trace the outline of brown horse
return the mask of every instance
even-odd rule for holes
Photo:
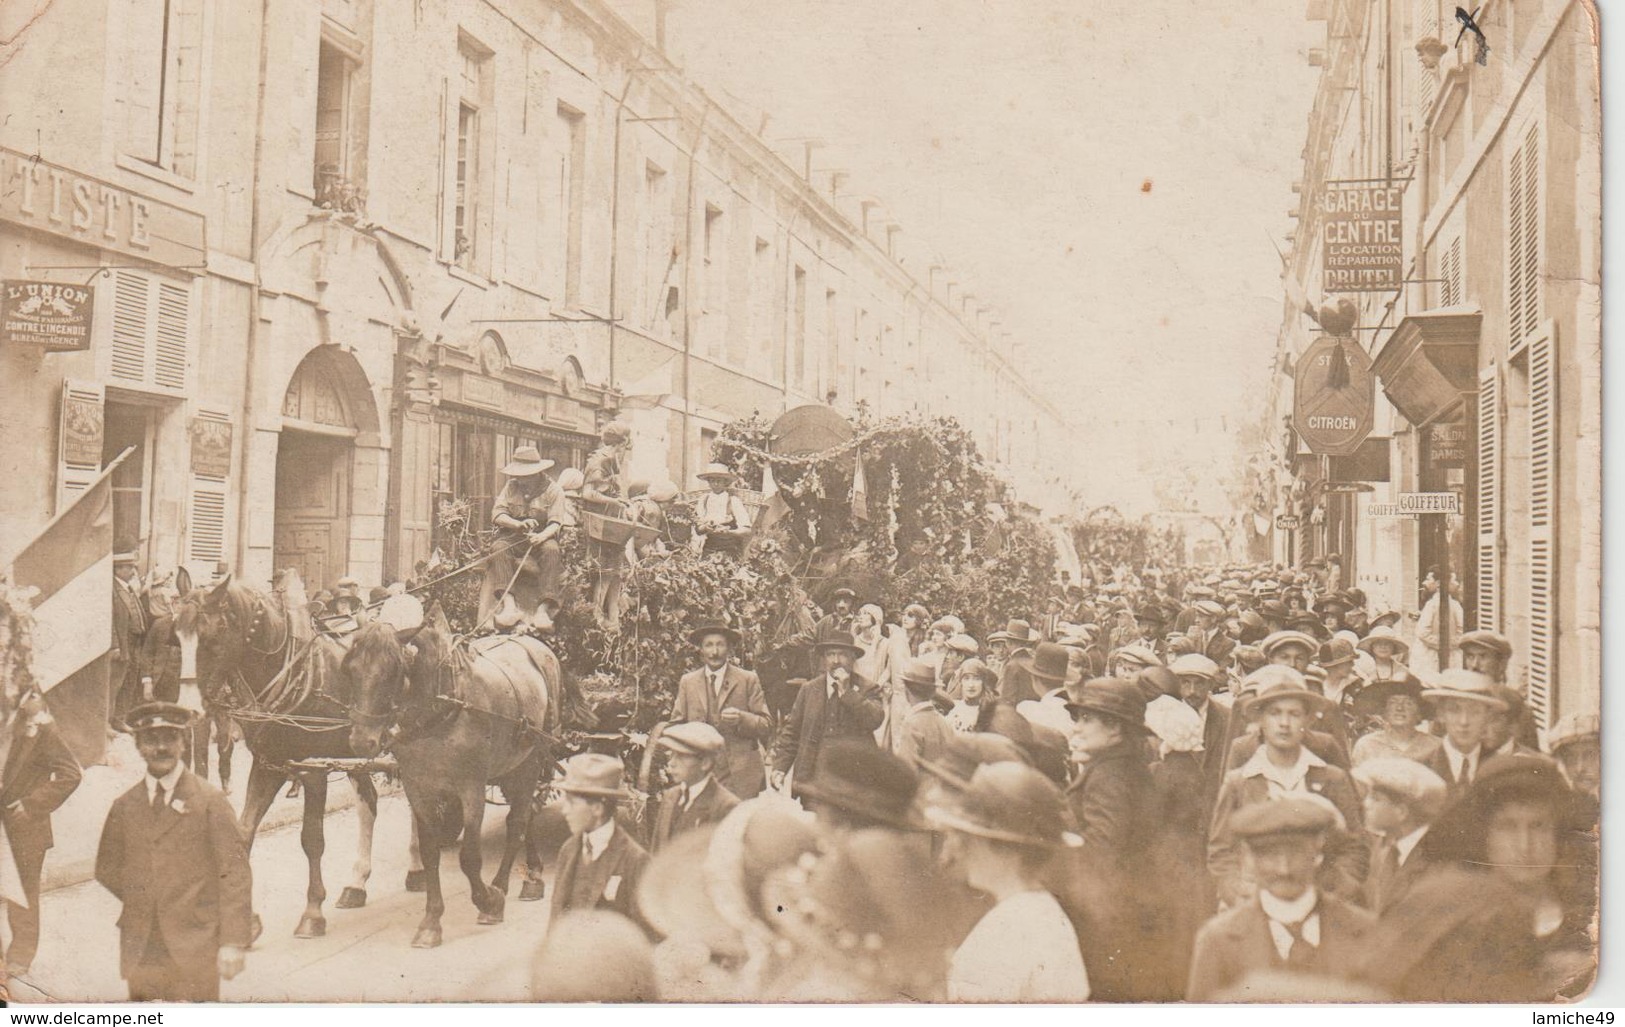
[[[438,603],[404,644],[393,627],[376,621],[358,631],[341,670],[355,684],[355,701],[350,711],[352,752],[370,758],[388,747],[398,759],[402,783],[413,814],[427,885],[426,910],[411,944],[419,949],[441,945],[444,904],[439,872],[440,851],[461,832],[460,862],[482,925],[502,923],[510,875],[521,844],[529,843],[528,862],[533,872],[541,863],[529,831],[538,784],[553,770],[551,735],[557,731],[563,683],[562,669],[553,653],[540,643],[524,644],[510,636],[488,636],[465,643],[454,637]],[[481,834],[487,784],[498,784],[509,805],[504,855],[490,886],[482,880]]]
[[[328,636],[315,636],[295,623],[295,615],[271,596],[227,577],[215,586],[193,590],[177,604],[174,629],[181,651],[181,685],[202,683],[202,690],[229,705],[253,758],[240,824],[250,849],[259,825],[283,785],[296,775],[302,781],[304,802],[301,842],[309,864],[308,902],[296,929],[296,938],[319,937],[327,932],[323,908],[326,892],[321,873],[328,778],[326,771],[299,772],[286,765],[295,760],[351,757],[348,741],[348,685],[339,671],[344,649]],[[369,773],[348,774],[359,800],[360,844],[353,884],[343,889],[337,908],[364,906],[378,796]]]

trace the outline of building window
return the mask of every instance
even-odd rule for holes
[[[775,342],[777,334],[773,322],[775,303],[775,285],[773,249],[769,240],[755,238],[751,268],[750,344],[751,362],[758,373],[771,374],[775,364]]]
[[[793,271],[793,338],[790,375],[796,389],[805,390],[807,377],[807,275],[804,269],[798,266]]]
[[[125,60],[125,79],[119,92],[125,111],[124,151],[130,156],[188,179],[195,179],[200,118],[203,0],[125,0],[128,21],[120,48]]]
[[[827,400],[830,394],[838,391],[838,372],[839,322],[837,313],[836,290],[826,289],[825,301],[824,348],[822,366],[822,379],[825,395],[819,398]]]
[[[313,187],[317,206],[340,210],[358,210],[360,206],[359,186],[352,163],[351,85],[355,63],[335,46],[323,41],[319,51],[316,109]]]
[[[557,125],[560,131],[559,168],[559,197],[557,213],[554,221],[559,231],[558,263],[564,274],[564,300],[569,307],[578,307],[581,301],[582,258],[586,149],[584,117],[582,112],[561,103],[557,108]]]
[[[483,113],[491,104],[491,53],[466,36],[459,40],[459,89],[455,128],[451,221],[452,259],[456,264],[471,271],[485,267],[488,263],[487,244],[481,219],[485,216],[488,184],[483,158],[486,152],[485,124]]]
[[[108,466],[123,450],[132,449],[131,453],[113,472],[110,483],[113,508],[113,534],[118,543],[139,543],[145,536],[145,499],[149,477],[154,407],[108,401],[105,406],[102,466]]]
[[[645,165],[644,188],[644,227],[643,254],[644,266],[639,297],[638,322],[652,328],[662,323],[666,288],[675,263],[670,237],[672,225],[667,172],[652,162]]]

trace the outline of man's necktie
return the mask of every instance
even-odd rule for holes
[[[1290,967],[1302,967],[1310,964],[1313,960],[1315,948],[1303,936],[1303,929],[1309,917],[1305,917],[1303,921],[1293,924],[1281,923],[1291,937],[1291,945],[1287,954],[1286,965]]]
[[[163,785],[160,781],[156,786],[152,803],[152,809],[154,813],[161,811],[165,804],[165,790]]]
[[[677,808],[679,812],[686,812],[690,803],[690,791],[688,785],[685,784],[680,786]]]

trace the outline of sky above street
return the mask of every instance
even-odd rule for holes
[[[1085,435],[1090,481],[1123,481],[1175,454],[1197,464],[1229,459],[1229,428],[1257,416],[1281,312],[1280,264],[1270,238],[1283,245],[1317,71],[1305,56],[1324,37],[1324,24],[1305,21],[1303,0],[1269,0],[1239,7],[1172,0],[670,0],[669,51],[699,84],[737,111],[769,115],[767,139],[821,138],[813,166],[849,170],[848,191],[879,198],[912,242],[928,244],[978,298],[997,307],[1003,327],[1027,341],[1028,369]]]

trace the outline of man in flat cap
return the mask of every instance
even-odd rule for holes
[[[702,666],[681,677],[669,720],[706,723],[717,730],[724,740],[724,751],[714,767],[717,779],[741,800],[755,797],[765,788],[766,776],[760,745],[768,740],[771,729],[763,689],[757,674],[731,662],[730,657],[742,639],[738,632],[725,624],[714,622],[703,625],[690,634],[690,640],[700,652]]]
[[[251,876],[246,847],[225,794],[186,769],[180,760],[193,713],[176,703],[152,702],[131,709],[126,719],[146,766],[146,776],[113,803],[103,828],[94,875],[120,902],[121,971],[133,1001],[219,1001],[220,978],[233,979],[243,968],[251,936]]]
[[[1509,725],[1517,744],[1528,750],[1539,750],[1539,740],[1534,719],[1528,709],[1521,690],[1508,681],[1508,667],[1514,651],[1510,641],[1498,633],[1488,630],[1474,630],[1461,636],[1458,642],[1462,668],[1483,674],[1497,685],[1510,687],[1518,699],[1509,712]]]
[[[741,801],[715,778],[714,770],[724,752],[724,738],[713,726],[702,722],[686,722],[672,725],[661,734],[658,744],[670,753],[666,773],[673,785],[663,791],[650,845],[651,852],[657,853],[674,837],[685,832],[720,820]]]
[[[1223,994],[1230,1000],[1260,1002],[1280,999],[1272,994],[1233,988],[1251,974],[1263,970],[1281,970],[1308,976],[1339,978],[1353,965],[1376,918],[1317,887],[1317,873],[1324,858],[1327,838],[1344,827],[1337,809],[1320,795],[1302,793],[1239,809],[1229,824],[1259,885],[1256,894],[1211,920],[1198,932],[1186,1000],[1209,1003]]]
[[[1447,802],[1447,787],[1442,778],[1417,761],[1397,756],[1383,756],[1364,761],[1352,773],[1362,791],[1365,826],[1375,837],[1371,869],[1366,883],[1365,906],[1378,916],[1402,900],[1429,865],[1425,852],[1418,852],[1418,846]]]
[[[649,858],[646,850],[615,822],[618,803],[633,797],[623,784],[625,769],[621,760],[605,754],[586,752],[564,761],[565,776],[556,786],[563,796],[563,814],[572,834],[559,851],[549,924],[558,924],[567,912],[605,908],[635,918],[635,889]]]

